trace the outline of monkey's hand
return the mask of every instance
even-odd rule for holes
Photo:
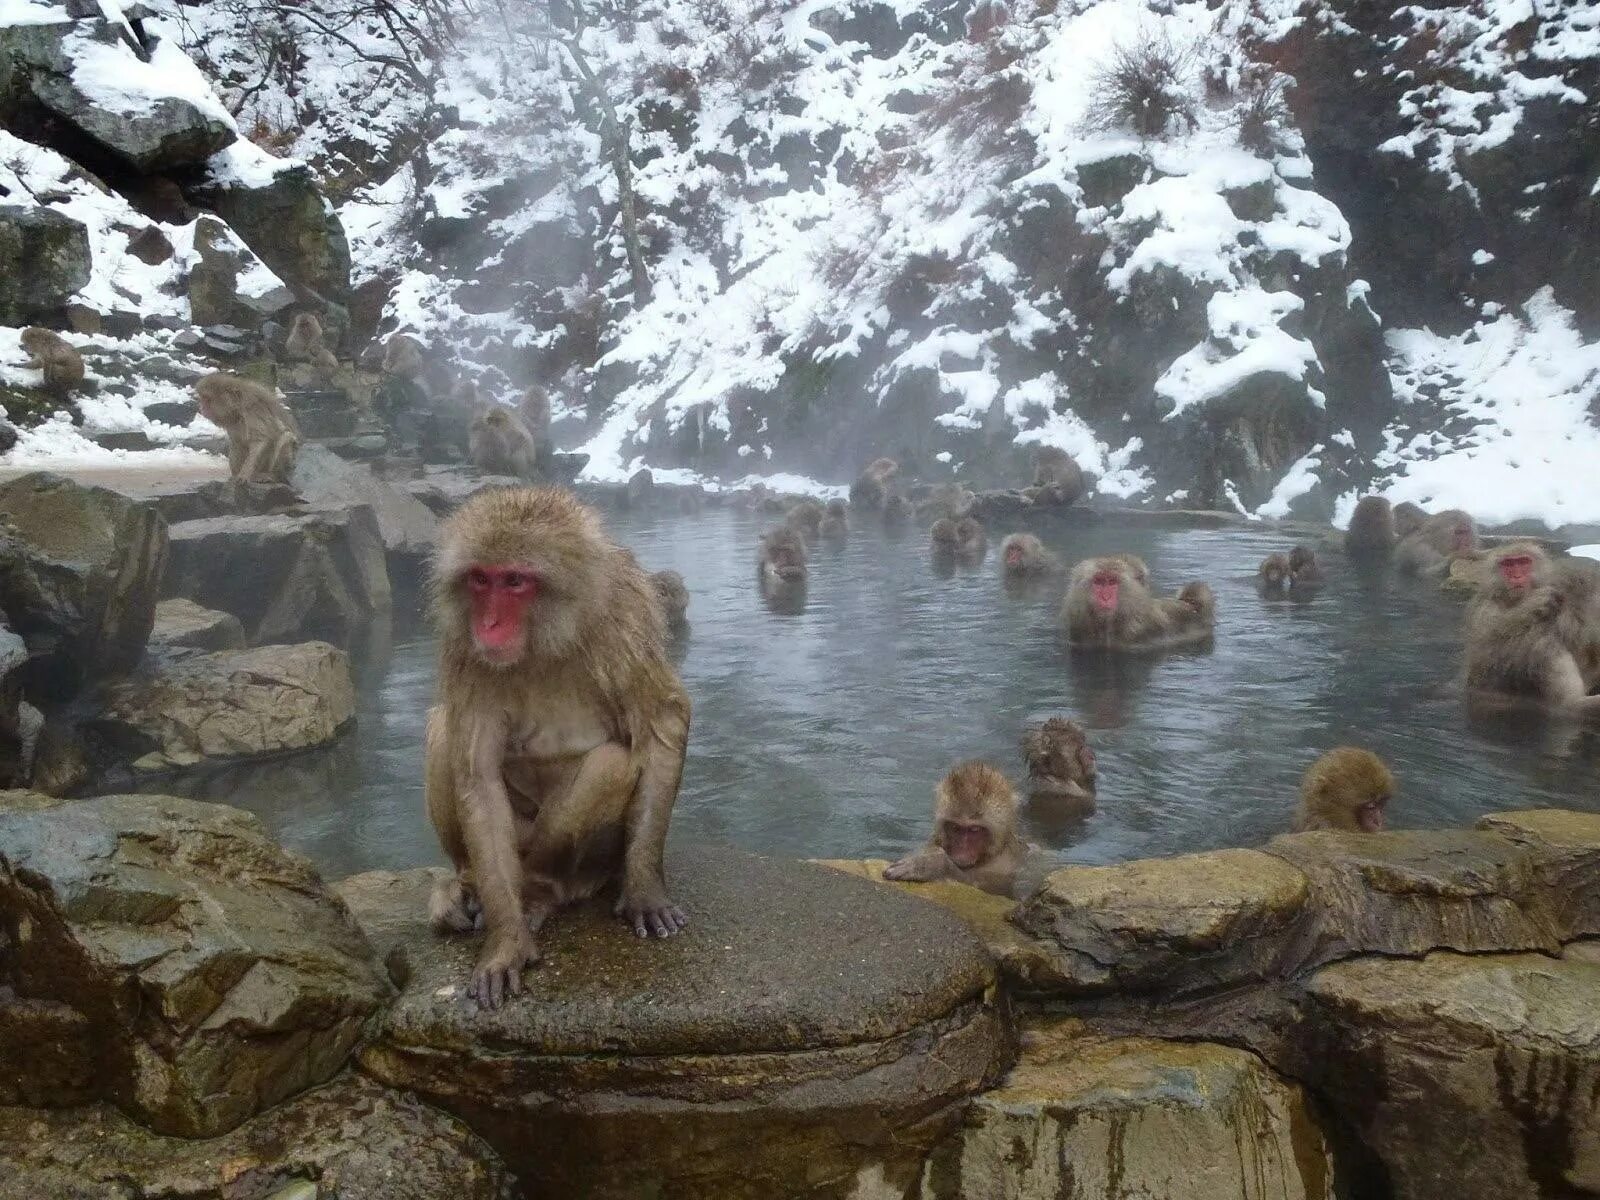
[[[540,952],[533,934],[519,923],[514,929],[488,935],[474,967],[468,987],[468,994],[484,1009],[496,1009],[507,997],[523,992],[521,973],[524,967],[532,965],[540,959]]]
[[[641,884],[625,882],[614,910],[638,937],[669,937],[683,929],[687,924],[687,916],[669,899],[664,882],[659,877]]]
[[[939,847],[933,847],[908,855],[884,869],[884,878],[893,881],[922,882],[937,880],[946,877],[950,863],[947,856]]]

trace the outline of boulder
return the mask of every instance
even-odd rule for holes
[[[1600,956],[1580,944],[1559,958],[1539,954],[1465,955],[1442,951],[1411,961],[1369,958],[1328,966],[1310,980],[1296,1071],[1334,1106],[1379,1161],[1392,1200],[1539,1200],[1600,1194]]]
[[[4,625],[4,616],[0,613],[0,787],[9,788],[17,787],[28,779],[38,738],[43,724],[42,716],[22,699],[21,669],[29,661],[26,646],[21,637]]]
[[[32,473],[0,485],[0,607],[27,644],[31,659],[23,682],[31,697],[66,698],[88,681],[127,672],[139,661],[154,622],[155,604],[169,555],[166,523],[153,507],[104,488],[81,486],[54,474]]]
[[[213,216],[201,216],[196,223],[194,244],[197,260],[188,273],[188,294],[194,323],[205,326],[241,325],[254,326],[294,303],[294,295],[228,228]]]
[[[391,594],[382,536],[373,510],[365,504],[342,509],[259,516],[222,517],[182,522],[172,525],[172,561],[162,593],[235,614],[243,624],[249,644],[258,644],[320,638],[348,647],[373,625],[389,618]]]
[[[1040,1017],[1025,1025],[1020,1060],[1000,1087],[973,1099],[963,1129],[934,1152],[924,1176],[920,1200],[1103,1200],[1107,1198],[1170,1197],[1185,1200],[1332,1200],[1334,1174],[1328,1144],[1313,1118],[1302,1089],[1276,1075],[1250,1052],[1216,1044],[1086,1036],[1073,1018]]]
[[[1310,891],[1305,874],[1279,859],[1256,850],[1225,850],[1102,867],[1072,866],[1050,873],[1041,888],[1015,912],[1016,924],[1047,946],[1055,970],[1047,981],[1053,994],[1071,997],[1158,991],[1173,994],[1210,991],[1275,977],[1295,943]]]
[[[24,96],[103,146],[139,173],[149,174],[202,163],[238,138],[233,122],[195,66],[176,45],[157,38],[149,39],[150,49],[142,54],[126,38],[126,24],[102,19],[0,27],[0,96]],[[115,79],[114,87],[100,82]]]
[[[251,758],[316,748],[335,739],[354,716],[354,690],[346,653],[324,642],[156,658],[136,675],[108,686],[95,729],[114,744],[127,747],[135,769],[153,771],[193,766],[207,760]]]
[[[526,486],[524,481],[512,476],[484,475],[469,467],[428,465],[425,469],[422,477],[408,482],[405,487],[408,493],[438,516],[445,516],[479,492],[494,488]]]
[[[215,1140],[197,1141],[151,1134],[106,1104],[65,1111],[0,1107],[0,1200],[175,1200],[316,1200],[317,1196],[350,1200],[511,1200],[515,1193],[507,1172],[487,1147],[453,1118],[348,1071],[337,1079],[256,1117]]]
[[[174,481],[169,490],[158,491],[150,497],[169,524],[225,516],[257,516],[284,512],[299,506],[299,499],[291,486],[284,484],[230,479],[208,479],[202,482],[191,480]],[[220,450],[225,453],[225,443]]]
[[[433,511],[419,499],[376,475],[369,466],[351,463],[319,446],[306,446],[298,453],[292,483],[297,492],[315,507],[330,508],[352,505],[369,505],[375,516],[388,553],[420,561],[433,552],[439,521]]]
[[[1531,849],[1536,857],[1535,875],[1543,904],[1553,911],[1553,917],[1563,939],[1600,937],[1600,814],[1549,809],[1496,813],[1482,818],[1476,826]]]
[[[46,318],[63,309],[71,297],[90,282],[91,256],[87,227],[51,208],[0,205],[0,261],[7,264],[6,272],[0,273],[0,324],[19,325]]]
[[[228,613],[207,609],[185,599],[170,599],[159,602],[149,644],[152,649],[190,648],[211,651],[243,649],[245,644],[243,628],[237,618]]]
[[[307,861],[275,846],[254,817],[235,809],[162,796],[118,795],[37,807],[0,807],[0,923],[9,951],[0,961],[0,1102],[53,1108],[106,1100],[155,1131],[185,1137],[215,1137],[290,1095],[335,1075],[390,987],[368,943]]]
[[[820,867],[700,847],[668,857],[675,898],[691,916],[690,928],[671,941],[637,940],[599,902],[557,915],[543,937],[544,960],[525,975],[529,993],[492,1012],[478,1012],[463,988],[480,939],[436,937],[426,926],[431,871],[356,876],[340,887],[403,990],[360,1057],[365,1071],[455,1113],[500,1152],[531,1194],[606,1198],[647,1194],[663,1198],[780,1196],[905,1195],[929,1147],[956,1126],[969,1096],[998,1080],[1013,1052],[1008,1016],[984,948],[957,920],[933,906]]]

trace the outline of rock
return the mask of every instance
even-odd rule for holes
[[[470,468],[430,465],[424,469],[423,477],[406,483],[406,491],[438,516],[444,516],[481,491],[493,488],[524,486],[524,481],[510,476],[482,475]]]
[[[1530,954],[1467,956],[1440,950],[1418,961],[1369,958],[1333,965],[1317,973],[1310,982],[1297,1071],[1333,1105],[1380,1162],[1392,1200],[1532,1200],[1600,1194],[1600,958],[1578,948],[1559,958]]]
[[[224,223],[206,214],[196,222],[194,245],[198,258],[188,275],[188,294],[194,323],[204,326],[221,326],[239,322],[254,325],[295,303],[294,294],[262,264]],[[238,342],[230,342],[222,349],[235,352],[243,348]]]
[[[198,414],[198,404],[192,401],[168,401],[149,404],[143,410],[143,414],[148,420],[165,424],[179,428],[186,428]]]
[[[350,1200],[511,1200],[515,1193],[507,1172],[485,1145],[451,1117],[348,1071],[329,1083],[253,1119],[212,1142],[152,1135],[106,1104],[57,1112],[13,1107],[0,1109],[0,1200],[174,1200],[315,1200],[319,1196]]]
[[[172,559],[162,594],[189,599],[203,606],[233,613],[243,624],[248,642],[252,645],[320,638],[348,647],[372,626],[388,618],[392,598],[382,538],[373,510],[364,504],[343,509],[265,516],[222,517],[181,522],[171,527]]]
[[[356,876],[340,889],[403,989],[360,1059],[365,1071],[457,1114],[504,1156],[530,1194],[611,1197],[840,1196],[873,1180],[874,1194],[905,1195],[929,1146],[957,1123],[968,1095],[996,1081],[1010,1060],[1011,1038],[1003,1000],[997,1008],[992,966],[975,937],[940,909],[833,871],[726,850],[683,849],[668,860],[675,898],[692,917],[688,931],[671,941],[641,941],[628,933],[601,902],[559,914],[546,930],[543,962],[525,975],[529,993],[492,1013],[478,1013],[463,992],[478,938],[437,938],[426,926],[430,871]]]
[[[376,517],[385,548],[391,553],[421,560],[433,552],[439,520],[430,508],[414,496],[377,476],[370,467],[351,463],[319,446],[305,446],[297,457],[292,483],[297,492],[314,506],[329,508],[360,504],[370,506]]]
[[[51,208],[0,205],[0,258],[8,267],[0,277],[0,324],[23,325],[38,319],[45,319],[64,308],[70,298],[89,283],[91,263],[89,238],[86,226]]]
[[[0,29],[0,97],[26,95],[44,109],[96,141],[142,175],[201,164],[238,138],[225,108],[207,93],[204,79],[177,45],[152,37],[146,61],[125,38],[121,21],[83,20],[70,22],[12,25]],[[89,88],[78,81],[114,77],[118,86]]]
[[[19,439],[19,431],[6,420],[0,417],[0,454],[6,453],[13,449]]]
[[[31,771],[33,756],[42,722],[38,712],[22,700],[22,682],[19,670],[28,660],[27,648],[22,638],[3,624],[4,616],[0,613],[0,787],[15,788],[26,782]]]
[[[295,374],[304,378],[285,385],[285,401],[306,440],[346,439],[357,435],[358,412],[356,402],[343,388],[333,386],[321,387],[317,380],[318,371],[308,363],[296,369]]]
[[[150,498],[170,524],[226,516],[255,516],[279,513],[299,507],[299,497],[290,485],[229,479],[200,482],[180,481],[169,491],[159,491]]]
[[[0,484],[0,517],[11,529],[0,534],[0,606],[28,645],[31,659],[24,682],[30,697],[67,698],[87,681],[123,673],[137,665],[152,627],[157,596],[168,558],[167,526],[153,507],[103,488],[81,486],[54,474],[34,473]]]
[[[116,743],[133,748],[135,769],[157,771],[196,765],[204,760],[249,758],[309,749],[332,742],[354,716],[354,690],[346,653],[324,642],[311,642],[156,659],[135,676],[108,686],[96,728]]]
[[[1600,814],[1549,809],[1494,813],[1481,819],[1476,826],[1534,850],[1537,862],[1535,872],[1543,903],[1551,908],[1563,940],[1600,936]]]
[[[104,448],[116,450],[149,451],[158,447],[143,431],[118,431],[91,435],[91,441]]]
[[[1115,992],[1165,992],[1176,994],[1234,986],[1274,976],[1293,942],[1309,896],[1308,880],[1299,870],[1259,850],[1227,850],[1159,859],[1140,860],[1109,867],[1067,867],[1049,874],[1040,890],[1017,909],[1014,919],[1020,928],[1046,945],[1054,964],[1051,991],[1063,996],[1086,997]]]
[[[1001,1087],[973,1099],[963,1130],[934,1152],[923,1180],[921,1200],[1103,1200],[1107,1198],[1164,1197],[1185,1200],[1333,1200],[1333,1166],[1326,1141],[1300,1088],[1278,1077],[1250,1052],[1216,1044],[1169,1042],[1143,1038],[1105,1039],[1086,1036],[1073,1018],[1040,1017],[1024,1026],[1022,1056]]]
[[[155,624],[150,637],[150,646],[155,649],[192,648],[211,651],[243,649],[245,644],[243,628],[237,618],[227,613],[204,608],[185,599],[170,599],[159,602],[156,608]]]
[[[0,811],[0,917],[8,945],[0,979],[0,1101],[58,1108],[105,1099],[155,1131],[186,1137],[215,1137],[273,1104],[336,1073],[390,988],[366,940],[308,862],[273,845],[256,818],[235,809],[160,796],[122,795],[67,802],[44,808]]]

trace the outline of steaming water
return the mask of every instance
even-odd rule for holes
[[[1301,771],[1318,752],[1348,741],[1374,749],[1392,765],[1400,790],[1390,812],[1397,827],[1465,825],[1487,811],[1553,805],[1600,811],[1600,731],[1538,717],[1470,719],[1450,681],[1459,659],[1461,602],[1415,581],[1358,575],[1335,554],[1324,554],[1333,579],[1310,603],[1261,600],[1251,577],[1258,561],[1286,539],[1249,530],[1178,530],[1064,520],[1023,523],[1069,560],[1122,549],[1145,556],[1163,592],[1197,577],[1213,583],[1221,608],[1214,650],[1110,663],[1066,654],[1054,632],[1059,586],[1010,595],[998,579],[998,527],[983,568],[940,579],[932,569],[921,529],[892,540],[878,530],[854,531],[846,549],[814,551],[806,608],[795,616],[769,612],[754,587],[754,545],[771,519],[716,509],[695,517],[611,518],[611,528],[652,569],[676,567],[690,584],[692,631],[680,667],[696,709],[674,835],[796,857],[896,856],[926,836],[935,781],[958,759],[983,756],[1020,778],[1017,737],[1025,722],[1063,713],[1086,725],[1100,764],[1098,813],[1081,824],[1025,818],[1025,834],[1063,862],[1096,862],[1258,843],[1287,827]],[[420,632],[398,639],[388,660],[366,667],[357,729],[333,748],[312,756],[216,775],[203,783],[202,794],[258,811],[277,835],[334,875],[439,861],[421,801],[422,726],[433,688],[433,644]]]

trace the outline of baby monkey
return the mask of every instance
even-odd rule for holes
[[[960,763],[937,785],[934,832],[927,846],[885,868],[884,877],[889,880],[923,882],[946,879],[967,883],[997,895],[1010,896],[1028,849],[1016,833],[1017,802],[1011,785],[1002,773],[988,764],[976,760]]]
[[[823,517],[819,524],[818,533],[821,539],[828,541],[844,541],[848,536],[848,512],[846,503],[839,498],[828,501]]]
[[[1072,815],[1088,816],[1095,812],[1096,759],[1083,730],[1076,722],[1053,716],[1041,724],[1029,726],[1022,735],[1021,750],[1029,771],[1029,789],[1028,800],[1030,804],[1070,810]]]
[[[1352,747],[1339,747],[1320,756],[1307,770],[1302,780],[1300,804],[1293,827],[1293,831],[1332,830],[1373,833],[1384,830],[1386,809],[1395,789],[1393,777],[1381,759],[1369,751]]]

